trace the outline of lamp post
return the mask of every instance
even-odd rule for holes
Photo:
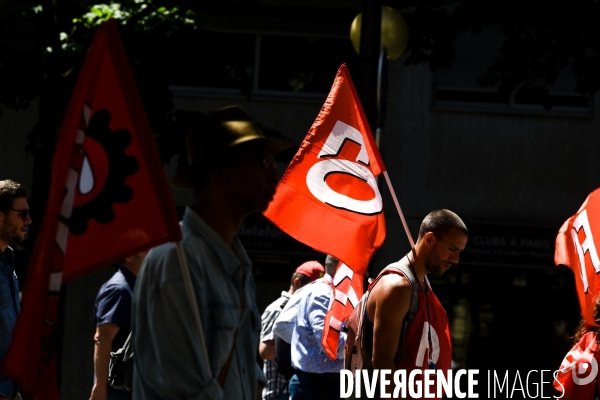
[[[378,149],[380,145],[387,103],[387,60],[394,60],[400,57],[406,48],[408,40],[408,28],[405,21],[400,12],[382,4],[381,0],[363,0],[363,13],[359,13],[352,22],[350,33],[350,38],[354,48],[360,56],[360,79],[358,89],[361,100],[369,125],[375,133],[375,138]],[[399,214],[412,247],[413,242],[405,220],[397,201],[393,195]],[[372,259],[368,270],[372,270]]]
[[[387,60],[394,60],[400,57],[406,48],[408,40],[408,28],[405,21],[400,12],[390,7],[381,4],[381,0],[364,0],[363,5],[363,12],[359,13],[353,20],[350,31],[350,38],[354,48],[361,57],[361,69],[360,90],[361,100],[369,125],[374,128],[376,141],[379,147],[381,131],[384,122],[387,100]]]

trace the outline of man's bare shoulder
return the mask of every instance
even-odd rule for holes
[[[369,319],[380,326],[384,322],[394,325],[392,330],[395,331],[395,324],[400,324],[404,317],[410,305],[412,292],[410,282],[402,275],[395,273],[388,273],[380,278],[376,284],[372,289],[368,300],[367,309]]]
[[[411,289],[410,283],[406,277],[400,274],[396,273],[388,273],[380,278],[376,285],[372,288],[372,295],[378,296],[377,293],[380,295],[388,295],[401,296],[402,294],[406,294],[410,295]]]

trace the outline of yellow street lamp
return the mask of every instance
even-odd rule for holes
[[[387,49],[387,59],[394,60],[401,56],[405,50],[409,39],[407,25],[403,17],[400,12],[383,4],[382,9],[381,36],[381,48]],[[351,25],[350,32],[350,38],[356,52],[359,54],[362,18],[362,11],[354,19]]]

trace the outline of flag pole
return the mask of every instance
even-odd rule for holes
[[[414,249],[415,245],[411,234],[409,230],[405,219],[397,198],[391,182],[388,175],[387,171],[384,170],[383,173],[387,183],[398,212],[402,222],[409,241],[412,249]]]

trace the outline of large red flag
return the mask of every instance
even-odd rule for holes
[[[600,246],[600,189],[596,189],[587,198],[576,214],[569,218],[562,226],[556,239],[555,260],[555,265],[565,265],[571,268],[575,276],[576,287],[582,315],[587,325],[598,326],[594,319],[594,300],[600,293],[600,261],[597,250]]]
[[[24,390],[35,395],[36,399],[58,399],[56,361],[56,328],[59,293],[61,284],[138,252],[168,241],[179,241],[181,237],[176,211],[158,154],[114,20],[109,20],[98,28],[80,74],[61,128],[53,161],[51,186],[47,208],[32,258],[24,290],[22,310],[13,333],[13,340],[3,364],[4,373],[22,384]]]
[[[338,267],[336,299],[326,318],[323,344],[329,356],[335,358],[340,322],[351,314],[355,297],[359,300],[362,295],[362,277],[375,250],[381,246],[385,238],[385,223],[382,200],[375,177],[382,173],[385,169],[347,69],[344,63],[338,71],[334,83],[325,103],[294,158],[281,179],[274,197],[264,215],[289,235],[321,252],[335,256],[348,267]]]

